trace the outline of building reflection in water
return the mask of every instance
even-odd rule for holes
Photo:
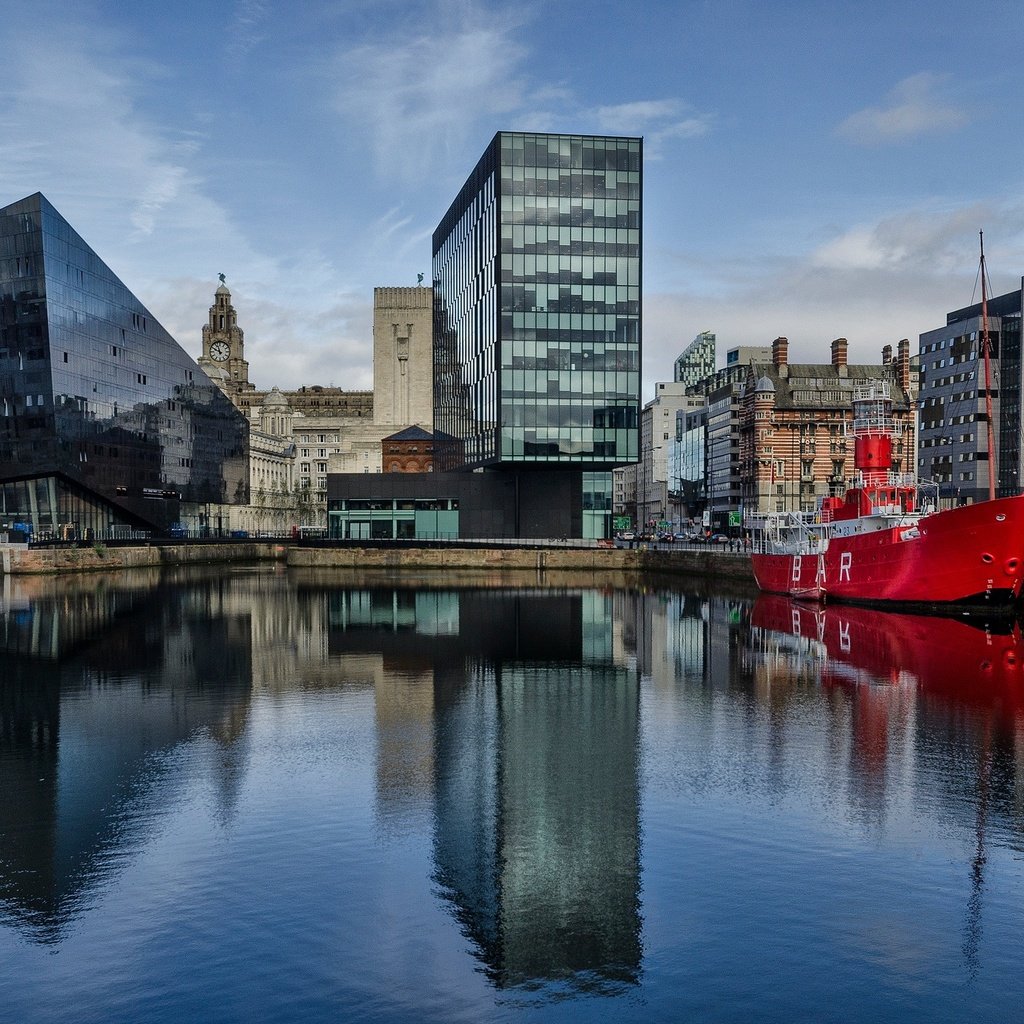
[[[314,691],[351,692],[372,721],[372,748],[353,752],[373,762],[378,829],[429,838],[435,886],[493,986],[511,992],[615,992],[642,981],[640,745],[650,772],[672,769],[657,785],[689,788],[703,808],[714,808],[717,793],[742,794],[765,807],[790,796],[806,811],[879,835],[913,821],[931,834],[949,830],[968,838],[971,899],[964,911],[963,954],[968,967],[978,962],[987,856],[994,844],[1024,852],[1024,654],[1018,629],[983,628],[959,621],[674,589],[409,586],[276,570],[129,574],[64,581],[0,580],[0,905],[32,938],[54,943],[200,772],[213,781],[214,813],[231,822],[250,762],[254,702],[267,722]]]
[[[89,894],[142,840],[157,811],[138,813],[147,802],[173,803],[173,779],[166,770],[165,754],[202,729],[221,747],[221,800],[230,805],[240,768],[233,750],[245,728],[252,674],[248,615],[225,613],[222,586],[217,580],[198,587],[159,586],[159,574],[145,572],[67,581],[1,579],[0,643],[0,900],[38,942],[59,942],[64,926],[88,904]]]
[[[378,732],[378,798],[386,815],[395,816],[425,788],[433,791],[436,878],[491,981],[500,989],[560,984],[576,990],[600,991],[638,981],[641,957],[639,891],[638,674],[616,640],[611,597],[594,591],[406,590],[340,591],[330,594],[331,655],[351,658],[359,652],[385,651],[376,697]]]

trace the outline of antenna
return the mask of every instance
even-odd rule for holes
[[[995,477],[996,469],[995,460],[992,399],[991,394],[991,350],[988,327],[986,272],[983,238],[983,231],[979,231],[980,247],[980,269],[982,293],[981,312],[981,346],[984,358],[985,384],[985,402],[987,426],[988,472],[988,500],[995,500]]]

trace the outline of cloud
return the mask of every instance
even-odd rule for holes
[[[266,39],[267,35],[266,24],[269,14],[269,0],[236,0],[231,26],[226,35],[228,41],[227,51],[233,62],[237,63]]]
[[[876,223],[855,225],[836,235],[813,251],[811,262],[815,267],[845,271],[885,271],[938,273],[954,273],[972,264],[978,250],[978,232],[987,224],[999,224],[998,245],[1004,250],[1016,248],[1019,254],[1020,237],[1024,231],[1024,206],[978,202],[948,210],[936,209],[918,209],[883,218]]]
[[[712,120],[708,115],[689,114],[687,106],[677,99],[634,101],[596,108],[596,119],[600,130],[613,134],[636,134],[650,130],[666,135],[682,135],[689,136],[706,133]]]
[[[261,384],[293,387],[331,377],[355,387],[370,386],[372,291],[353,284],[350,295],[339,288],[340,270],[312,244],[270,253],[249,234],[261,225],[242,222],[228,206],[212,198],[201,170],[207,137],[157,123],[143,113],[141,98],[167,69],[129,57],[133,42],[119,31],[88,21],[89,11],[83,7],[80,25],[67,15],[11,28],[7,72],[0,87],[0,131],[6,140],[0,168],[0,206],[40,190],[193,358],[200,354],[200,338],[220,270],[227,273],[246,338],[247,355],[253,357],[252,377]],[[239,7],[257,10],[259,3]]]
[[[717,332],[720,365],[728,349],[740,345],[768,346],[779,334],[788,337],[792,362],[829,362],[831,339],[848,337],[851,362],[877,363],[883,346],[908,337],[916,353],[920,334],[943,325],[948,312],[977,301],[978,227],[986,222],[1000,225],[998,238],[986,236],[986,254],[995,295],[1019,288],[1019,269],[1024,263],[1024,205],[987,202],[941,209],[925,208],[902,212],[835,232],[826,242],[789,257],[766,259],[754,252],[716,259],[704,249],[657,254],[661,263],[673,267],[660,284],[644,289],[644,395],[653,395],[653,382],[671,378],[672,362],[701,328]]]
[[[332,66],[335,107],[349,129],[353,126],[368,139],[378,173],[408,183],[421,180],[452,153],[460,153],[474,136],[481,151],[493,131],[494,122],[514,118],[517,123],[500,127],[542,131],[595,131],[609,134],[644,135],[647,141],[646,156],[656,159],[662,145],[670,140],[700,137],[708,132],[714,118],[695,111],[676,98],[641,100],[590,107],[582,106],[570,88],[557,81],[534,81],[528,70],[531,52],[520,39],[531,14],[523,7],[486,9],[469,2],[442,5],[428,21],[403,32],[389,21],[386,36],[352,45],[338,54]]]
[[[142,80],[159,73],[159,69],[105,58],[119,43],[114,35],[68,23],[60,26],[41,24],[38,33],[29,30],[18,34],[18,44],[11,47],[3,129],[6,137],[31,141],[5,149],[5,159],[0,165],[0,193],[11,200],[35,191],[44,191],[55,205],[92,213],[121,247],[132,240],[151,235],[160,221],[178,222],[186,208],[202,207],[202,216],[220,217],[199,189],[198,176],[189,169],[198,148],[196,140],[177,140],[162,133],[139,115],[132,98]]]
[[[150,235],[161,211],[179,197],[188,185],[187,170],[184,166],[164,163],[154,166],[149,175],[149,179],[139,196],[131,215],[131,222],[143,235]]]
[[[849,116],[836,128],[836,134],[854,144],[868,146],[902,142],[924,134],[953,131],[968,123],[967,111],[943,101],[937,93],[946,77],[923,72],[903,80],[889,93],[887,105],[866,108]]]
[[[675,139],[692,139],[706,135],[710,130],[714,120],[712,115],[696,113],[679,99],[667,99],[634,101],[597,108],[593,117],[599,131],[610,134],[643,135],[645,139],[645,159],[659,159],[665,142]]]
[[[514,39],[523,17],[514,11],[478,12],[472,4],[442,9],[443,17],[429,18],[423,26],[402,33],[400,26],[391,21],[382,37],[344,50],[335,58],[335,105],[349,130],[353,126],[368,138],[377,170],[391,179],[411,181],[422,179],[446,152],[461,149],[463,140],[474,136],[481,122],[488,123],[521,107],[526,92],[520,69],[527,51]]]

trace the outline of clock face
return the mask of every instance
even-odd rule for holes
[[[230,354],[229,346],[224,341],[219,341],[210,346],[210,355],[213,360],[220,361],[226,360]]]

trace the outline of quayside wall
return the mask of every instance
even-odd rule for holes
[[[225,544],[166,544],[131,547],[73,547],[35,548],[13,545],[2,548],[3,571],[12,574],[58,574],[156,566],[221,563],[240,563],[273,560],[302,569],[374,569],[446,573],[451,571],[496,570],[556,572],[675,573],[753,581],[750,558],[746,553],[701,549],[656,549],[562,548],[467,546],[305,546],[286,542]]]

